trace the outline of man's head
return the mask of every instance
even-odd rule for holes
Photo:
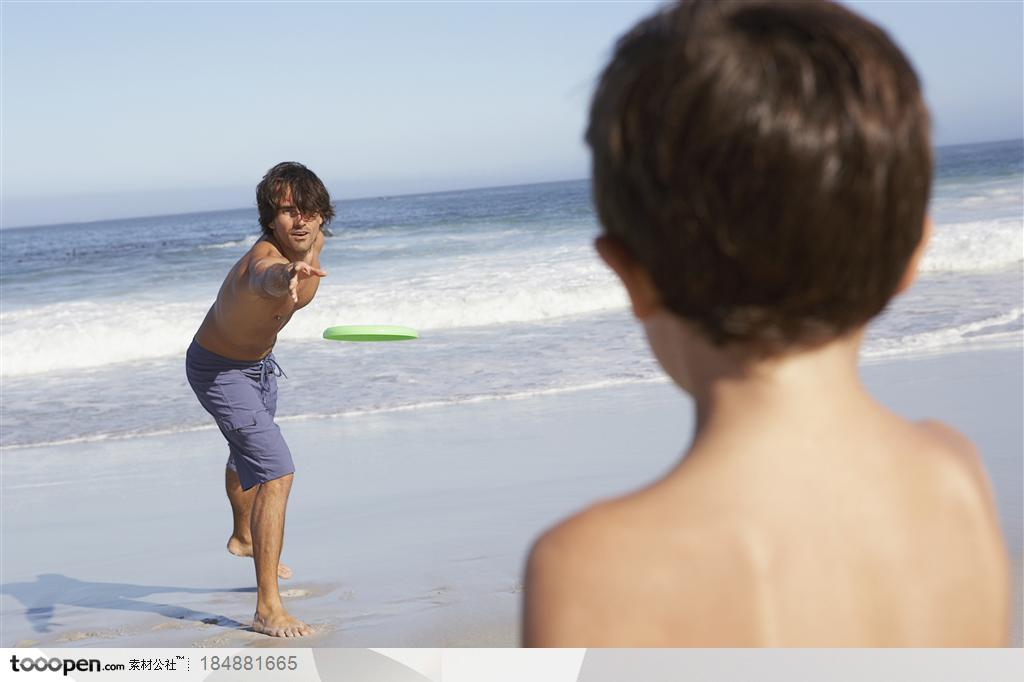
[[[265,235],[269,236],[275,233],[275,221],[288,219],[289,226],[296,221],[313,223],[319,221],[321,227],[329,223],[335,215],[327,189],[316,175],[302,164],[294,162],[284,162],[276,165],[269,170],[258,185],[256,191],[259,221]]]
[[[823,2],[693,1],[673,6],[641,22],[619,42],[593,98],[587,140],[593,151],[593,183],[598,213],[614,249],[649,277],[661,306],[691,323],[715,345],[738,344],[771,353],[790,347],[817,343],[860,327],[882,310],[898,289],[922,236],[932,168],[928,117],[913,68],[883,31],[838,5]]]

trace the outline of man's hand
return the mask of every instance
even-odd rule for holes
[[[298,303],[298,286],[300,281],[313,277],[323,277],[327,275],[326,271],[312,266],[304,261],[288,262],[276,255],[261,258],[255,262],[250,271],[249,285],[254,293],[272,298],[280,298],[288,295],[294,302]]]
[[[285,267],[285,272],[288,282],[288,291],[293,302],[298,302],[298,286],[300,281],[313,277],[323,277],[327,275],[326,271],[321,269],[312,267],[307,263],[300,261],[288,263]]]

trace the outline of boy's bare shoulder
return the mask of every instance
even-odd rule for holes
[[[535,542],[527,561],[523,626],[523,645],[528,646],[599,646],[606,611],[614,609],[621,590],[609,589],[609,585],[621,581],[628,570],[621,564],[625,549],[621,543],[629,537],[622,529],[623,520],[620,506],[615,502],[601,502],[552,527]]]
[[[1004,545],[994,496],[978,450],[965,436],[946,424],[930,420],[917,423],[917,427],[931,439],[933,447],[926,455],[944,454],[938,480],[950,507],[951,517],[945,525],[948,534],[959,533],[965,539],[962,552],[984,576],[979,582],[984,587],[973,596],[972,612],[1002,612],[1003,624],[995,628],[984,641],[990,642],[1005,638],[1009,624],[1009,613],[1006,608],[1010,589],[1009,564]],[[984,621],[979,627],[992,625],[992,621]]]
[[[915,425],[930,438],[933,446],[926,454],[933,455],[941,453],[944,466],[940,472],[943,490],[947,492],[950,500],[959,506],[966,517],[976,519],[977,525],[1001,547],[998,514],[993,493],[978,450],[965,436],[946,424],[928,419]]]
[[[615,569],[622,552],[624,542],[629,543],[630,535],[627,528],[629,512],[623,508],[625,504],[623,500],[611,500],[598,503],[563,521],[547,531],[535,542],[527,568],[530,575],[541,575],[549,580],[558,580],[562,576],[572,576],[572,581],[601,579]]]
[[[946,424],[935,420],[924,420],[915,424],[920,430],[930,438],[936,446],[944,450],[952,457],[952,461],[973,474],[983,473],[980,456],[975,446],[963,434]]]
[[[970,440],[953,428],[941,422],[933,420],[927,420],[913,424],[926,439],[921,453],[928,461],[934,474],[940,477],[943,488],[951,494],[950,498],[975,507],[994,520],[996,510],[989,483],[979,452]]]
[[[752,586],[751,566],[742,536],[723,524],[706,524],[685,515],[664,515],[656,490],[649,489],[625,497],[598,503],[552,528],[536,541],[527,563],[523,643],[528,646],[648,646],[713,645],[717,621],[748,617],[749,613],[732,613],[730,605],[740,604],[749,612],[744,586]],[[729,626],[735,635],[749,629],[735,622]]]

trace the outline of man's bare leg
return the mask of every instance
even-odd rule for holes
[[[248,557],[253,557],[251,526],[251,513],[257,490],[256,486],[246,491],[242,489],[237,473],[230,468],[226,468],[225,483],[226,492],[232,508],[233,518],[233,532],[227,544],[227,548],[230,553],[237,556]],[[278,570],[278,576],[283,579],[290,579],[293,574],[289,567],[279,563]]]
[[[312,628],[291,616],[285,611],[278,588],[278,565],[283,542],[286,505],[294,475],[290,474],[256,486],[255,498],[252,505],[251,522],[252,543],[257,582],[257,606],[252,626],[254,631],[277,637],[293,637],[312,634]]]

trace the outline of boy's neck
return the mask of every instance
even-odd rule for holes
[[[858,375],[858,355],[864,333],[862,329],[811,348],[802,349],[763,359],[753,359],[749,353],[715,347],[673,316],[659,312],[658,319],[647,321],[648,334],[659,360],[672,378],[694,398],[696,409],[696,429],[694,440],[719,426],[731,430],[743,424],[762,422],[780,427],[795,426],[798,421],[844,419],[866,407],[878,407],[863,388]]]

